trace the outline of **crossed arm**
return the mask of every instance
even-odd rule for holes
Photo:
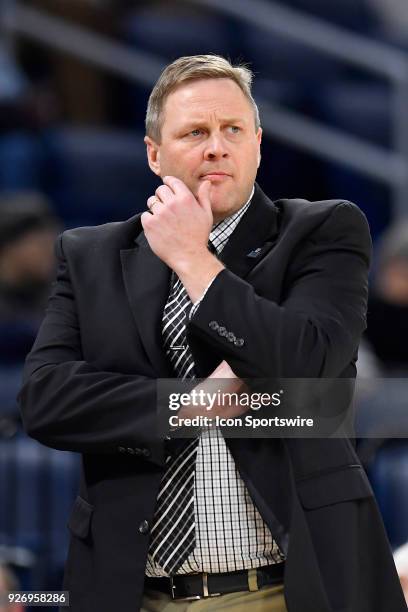
[[[337,376],[352,359],[365,324],[368,232],[365,220],[354,206],[345,203],[338,205],[310,239],[304,254],[300,248],[291,272],[291,281],[284,300],[280,305],[257,294],[252,285],[225,269],[219,270],[211,286],[189,324],[191,341],[213,352],[223,370],[219,378],[230,377],[233,385],[241,384],[234,379],[270,376],[312,377]],[[118,453],[119,446],[137,446],[146,451],[144,458],[160,465],[164,463],[164,446],[156,431],[156,380],[142,375],[103,371],[84,360],[81,347],[81,333],[74,293],[61,237],[57,246],[59,271],[44,321],[32,350],[27,359],[20,399],[23,419],[27,432],[42,443],[55,448],[88,453]],[[215,318],[222,323],[233,320],[236,331],[247,340],[243,348],[228,342],[209,327],[209,322]],[[184,259],[178,259],[179,264],[172,262],[180,273],[187,267]],[[203,241],[209,256],[206,246],[208,237],[203,233]],[[70,236],[66,235],[66,246],[70,248]]]

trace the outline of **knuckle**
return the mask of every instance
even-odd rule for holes
[[[180,199],[182,204],[187,205],[191,203],[191,195],[187,193],[181,195]]]

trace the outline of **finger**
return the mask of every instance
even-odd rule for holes
[[[212,185],[210,180],[204,180],[200,185],[198,190],[197,197],[199,204],[204,208],[209,211],[211,211],[211,204],[210,193]]]
[[[164,184],[168,186],[172,190],[174,194],[192,194],[192,193],[183,181],[173,176],[166,176],[162,178]]]
[[[161,202],[165,203],[167,202],[174,197],[174,194],[172,190],[166,185],[161,185],[156,189],[155,193],[157,197]]]
[[[140,216],[142,226],[144,231],[146,231],[146,229],[148,229],[150,221],[152,220],[152,215],[150,212],[146,211],[142,213],[141,218]]]
[[[147,206],[151,213],[155,214],[154,213],[153,207],[157,209],[156,210],[160,207],[163,206],[163,203],[158,199],[156,195],[152,196],[150,196],[147,201]]]

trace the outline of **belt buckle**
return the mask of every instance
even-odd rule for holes
[[[198,600],[203,598],[199,595],[184,597],[176,597],[175,592],[176,587],[174,584],[174,580],[173,576],[170,576],[171,594],[172,599],[175,600],[183,600],[187,601],[192,600]]]
[[[205,598],[219,596],[222,594],[220,593],[209,593],[208,588],[208,572],[202,572],[202,579],[203,595],[196,595],[184,597],[176,597],[175,592],[176,586],[175,588],[173,576],[170,576],[171,591],[171,595],[173,600],[182,600],[186,601],[199,600]]]
[[[203,580],[203,596],[204,598],[209,597],[214,597],[219,596],[222,594],[220,593],[212,593],[210,594],[208,590],[208,574],[207,572],[203,572],[202,574]]]

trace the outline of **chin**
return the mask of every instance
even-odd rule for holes
[[[213,204],[212,206],[212,210],[214,218],[217,217],[217,222],[231,215],[238,210],[239,207],[236,204],[235,206],[231,204],[230,206],[223,204],[218,205],[218,206]]]

